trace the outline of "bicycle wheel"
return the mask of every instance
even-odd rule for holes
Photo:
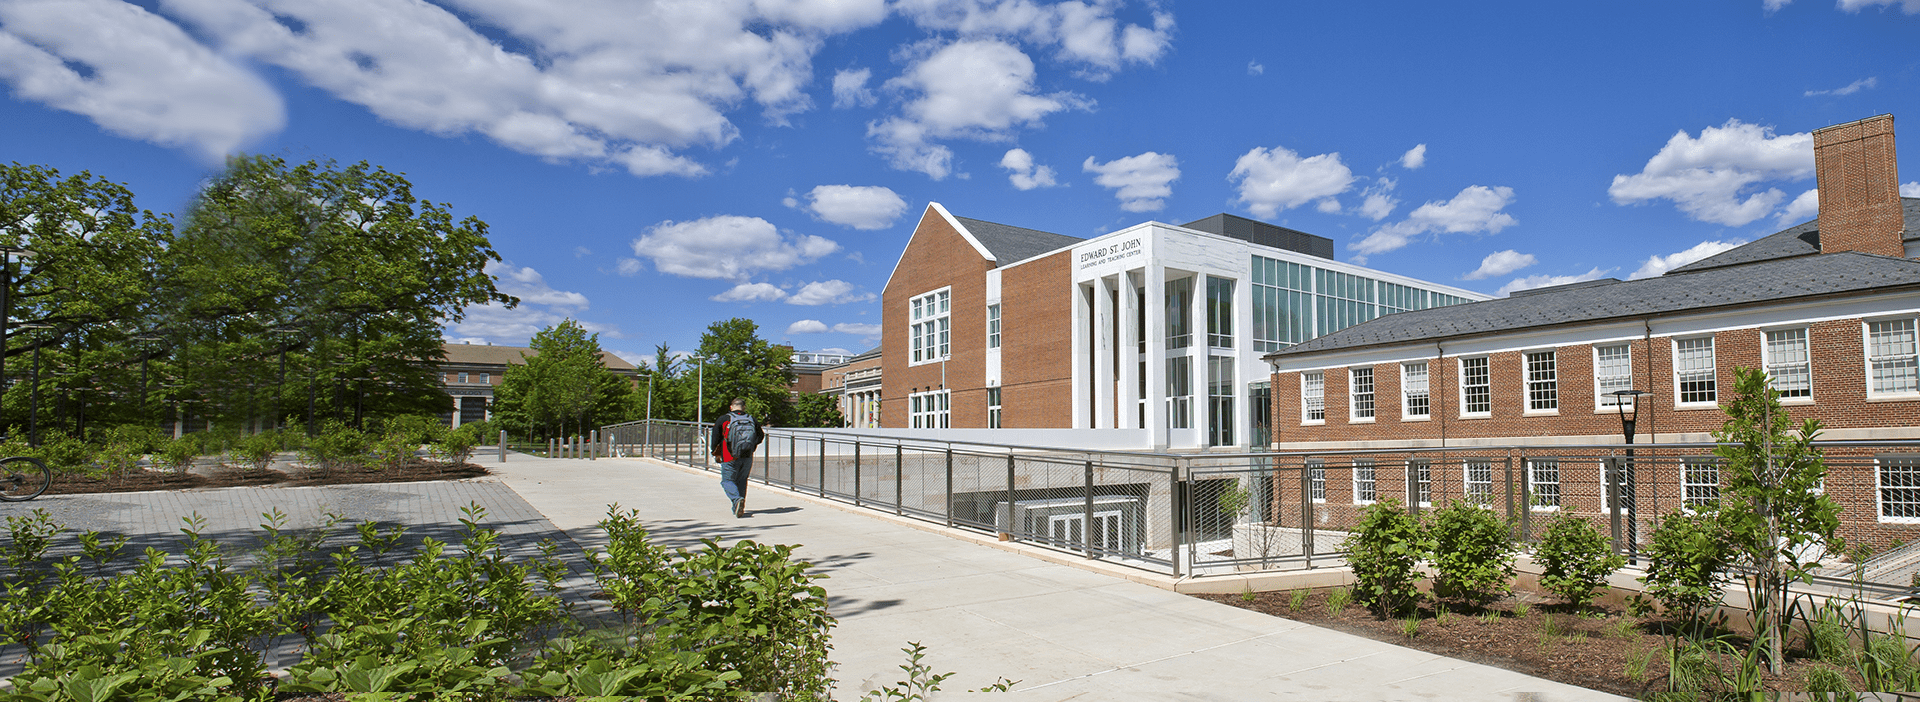
[[[30,500],[44,493],[50,485],[52,478],[50,469],[40,459],[24,456],[16,456],[0,460],[0,501],[21,501]]]

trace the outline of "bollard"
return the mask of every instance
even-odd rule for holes
[[[600,439],[598,430],[592,430],[588,444],[587,455],[588,460],[597,460],[600,447]]]
[[[499,434],[499,462],[506,463],[507,443],[507,434],[505,430],[501,430]]]

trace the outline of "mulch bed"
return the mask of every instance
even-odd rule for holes
[[[1642,700],[1665,689],[1668,669],[1663,650],[1671,641],[1664,631],[1671,623],[1659,617],[1634,617],[1616,609],[1596,608],[1584,613],[1574,612],[1543,591],[1519,589],[1512,596],[1481,609],[1461,609],[1441,618],[1430,600],[1420,606],[1417,633],[1410,638],[1403,634],[1403,619],[1380,618],[1362,606],[1351,604],[1337,614],[1328,607],[1329,590],[1308,590],[1296,604],[1296,591],[1227,595],[1201,595],[1197,597],[1399,645]],[[1790,655],[1782,676],[1765,676],[1767,690],[1802,692],[1809,668],[1826,665]],[[1638,680],[1625,674],[1631,655],[1648,661]],[[1844,671],[1856,689],[1864,689],[1864,681],[1852,670]],[[1722,660],[1722,668],[1731,674],[1738,664]]]
[[[56,473],[46,495],[106,493],[276,485],[287,486],[313,486],[451,480],[486,476],[492,474],[486,468],[468,462],[456,466],[438,462],[415,462],[396,469],[365,468],[326,471],[302,470],[291,474],[276,470],[222,469],[209,474],[142,471],[104,478],[94,478],[72,473]]]

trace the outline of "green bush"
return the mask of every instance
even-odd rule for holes
[[[1721,595],[1720,587],[1726,580],[1728,567],[1735,556],[1717,519],[1717,512],[1710,508],[1675,511],[1661,517],[1656,523],[1647,552],[1648,562],[1647,575],[1639,579],[1647,585],[1646,592],[1670,612],[1677,612],[1689,618],[1698,617],[1706,608],[1719,605]]]
[[[1396,616],[1407,607],[1416,603],[1421,596],[1415,584],[1421,578],[1417,566],[1431,551],[1428,537],[1418,520],[1407,512],[1397,500],[1385,499],[1363,509],[1356,530],[1345,542],[1349,549],[1348,562],[1354,571],[1356,600],[1368,604],[1383,616]]]
[[[276,455],[281,449],[282,444],[279,430],[269,430],[244,437],[236,441],[227,452],[230,463],[245,470],[263,471],[268,468]]]
[[[391,431],[373,444],[372,451],[375,462],[387,470],[397,470],[412,462],[419,447],[412,433],[404,431]]]
[[[382,422],[381,428],[384,434],[391,435],[397,433],[402,434],[415,446],[434,443],[441,440],[451,429],[437,417],[425,415],[402,415],[388,418]]]
[[[52,433],[43,436],[40,446],[26,454],[39,456],[53,471],[83,474],[94,474],[94,447],[78,440],[64,433]]]
[[[172,473],[183,474],[187,472],[201,453],[201,446],[198,436],[194,434],[186,434],[180,437],[169,440],[160,445],[155,456],[157,465]]]
[[[1586,608],[1597,595],[1597,590],[1605,586],[1607,577],[1624,566],[1625,557],[1612,552],[1610,543],[1586,520],[1563,514],[1548,525],[1534,552],[1534,556],[1543,566],[1540,584],[1569,604],[1579,608]]]
[[[302,453],[303,461],[322,470],[338,470],[364,467],[370,448],[370,441],[364,433],[337,420],[328,420],[322,424],[319,435],[309,437]]]
[[[138,454],[148,454],[157,451],[167,440],[157,427],[137,425],[121,425],[103,432],[100,436],[103,444],[123,444],[132,452]]]
[[[490,422],[481,422],[467,423],[447,433],[433,448],[434,456],[451,465],[459,465],[466,462],[475,449],[487,445],[495,433]]]
[[[1508,524],[1490,509],[1463,501],[1456,501],[1432,513],[1426,528],[1432,547],[1432,565],[1435,571],[1434,592],[1437,597],[1481,606],[1510,592],[1514,575],[1515,547]]]

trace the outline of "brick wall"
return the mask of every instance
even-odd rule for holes
[[[1003,417],[1002,426],[1009,428],[1072,428],[1073,301],[1076,294],[1071,278],[1071,252],[1064,251],[1002,271],[1001,288],[1003,335],[1001,362]],[[955,426],[985,426],[981,423]]]
[[[984,381],[986,272],[995,264],[985,259],[942,217],[930,207],[917,227],[882,296],[882,359],[883,395],[881,419],[883,427],[910,427],[907,398],[912,393],[938,389],[943,383],[953,389],[951,425],[957,427],[985,427]],[[911,365],[910,326],[910,299],[946,286],[951,286],[951,358],[945,363]]]
[[[1902,231],[1904,227],[1894,144],[1893,119],[1891,115],[1882,115],[1850,123],[1814,131],[1819,201],[1820,242],[1823,252],[1855,251],[1903,258]]]

